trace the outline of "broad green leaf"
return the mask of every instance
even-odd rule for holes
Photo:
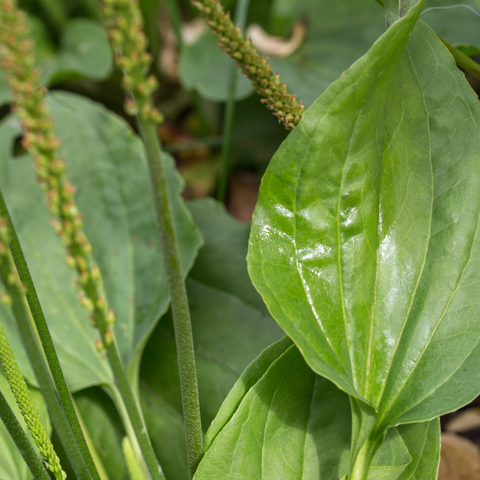
[[[57,52],[51,42],[47,31],[43,24],[34,17],[28,17],[31,37],[35,43],[35,50],[36,62],[42,73],[41,83],[50,86],[62,81],[79,78],[89,78],[95,80],[105,80],[110,76],[113,70],[112,56],[106,32],[99,22],[89,19],[75,19],[68,22],[62,35],[60,47]],[[12,97],[7,83],[4,72],[0,66],[0,105],[10,102]]]
[[[293,480],[337,480],[348,473],[351,430],[350,406],[348,396],[330,382],[311,371],[296,348],[289,339],[285,338],[265,350],[245,371],[225,401],[217,417],[207,433],[204,456],[195,475],[195,480],[220,479],[268,479],[287,478]],[[415,448],[408,452],[403,437],[392,428],[374,460],[368,476],[370,480],[390,480],[407,478],[403,474],[412,457],[417,464],[424,452]],[[410,427],[418,437],[424,438],[430,429],[430,424],[417,424]],[[428,460],[438,462],[439,438],[438,434],[431,451],[428,452]],[[422,480],[436,479],[436,469],[422,476]]]
[[[397,22],[377,41],[368,54],[357,62],[307,110],[299,127],[292,132],[274,157],[263,179],[258,204],[254,215],[248,260],[251,278],[275,318],[296,343],[313,369],[333,381],[350,394],[363,396],[358,384],[355,362],[350,360],[350,347],[359,358],[359,363],[366,361],[367,355],[359,349],[365,338],[353,336],[356,321],[369,322],[371,307],[362,290],[367,285],[371,291],[375,273],[374,262],[376,257],[370,249],[369,237],[377,235],[377,221],[368,226],[367,237],[361,242],[364,228],[359,222],[368,215],[378,220],[378,180],[382,156],[383,136],[373,135],[384,124],[386,102],[392,78],[419,13],[418,5],[414,13]],[[344,255],[347,272],[338,272]]]
[[[180,75],[183,86],[187,89],[194,89],[202,96],[210,100],[217,101],[225,101],[229,97],[230,87],[230,72],[236,68],[234,61],[217,47],[217,41],[215,36],[207,30],[194,45],[186,45],[182,48],[180,58]],[[238,79],[235,97],[237,99],[245,98],[251,94],[253,90],[249,80],[242,75]]]
[[[148,172],[142,143],[124,122],[95,103],[70,94],[58,93],[50,97],[50,105],[68,168],[67,176],[77,188],[76,201],[84,217],[85,231],[93,246],[93,255],[102,273],[107,297],[116,314],[115,335],[125,365],[136,366],[146,340],[159,318],[167,310],[169,298]],[[10,155],[11,140],[20,132],[13,117],[8,117],[0,128],[0,184],[12,213],[42,305],[59,353],[70,386],[74,391],[90,385],[110,382],[111,377],[105,360],[98,356],[94,346],[95,330],[90,327],[87,313],[79,306],[74,285],[75,274],[67,268],[64,261],[64,249],[49,223],[49,216],[40,187],[35,183],[31,158],[24,156],[12,159]],[[200,235],[180,197],[181,181],[174,171],[172,160],[165,156],[185,273],[190,269],[201,241]]]
[[[0,420],[0,478],[3,480],[29,480],[33,478],[16,446]],[[0,390],[15,413],[33,445],[34,441],[28,430],[11,391],[8,383],[2,371],[0,373]],[[46,429],[50,434],[51,428],[50,421],[43,398],[39,390],[30,386],[30,392],[34,403]]]
[[[227,213],[223,205],[211,199],[205,199],[197,201],[189,202],[188,206],[196,223],[201,230],[205,243],[189,274],[189,280],[200,283],[219,291],[234,296],[244,304],[253,308],[261,314],[268,316],[265,323],[272,325],[271,318],[265,305],[259,294],[252,285],[247,269],[246,259],[248,246],[248,239],[250,232],[250,225],[236,220]]]
[[[250,273],[273,315],[299,347],[311,367],[354,396],[375,406],[379,431],[393,425],[425,421],[462,406],[478,394],[480,381],[478,369],[480,329],[476,317],[478,290],[478,230],[480,207],[480,168],[478,163],[480,110],[478,99],[435,34],[420,20],[398,64],[390,47],[400,55],[404,47],[394,37],[414,25],[413,11],[397,21],[363,58],[316,101],[298,127],[280,148],[264,178],[253,226],[249,257]],[[397,68],[390,84],[389,67]]]
[[[229,216],[222,205],[210,199],[188,203],[189,207],[205,238],[205,243],[187,280],[187,286],[192,319],[203,426],[206,431],[228,393],[246,367],[264,348],[282,337],[283,333],[267,312],[260,297],[253,287],[248,277],[246,259],[249,230],[249,225],[240,223]],[[170,313],[161,321],[145,349],[141,367],[142,393],[146,422],[163,469],[169,480],[188,480],[188,470],[186,466],[185,443],[181,418],[182,410],[176,352]],[[179,457],[183,462],[181,470],[175,463]],[[168,443],[168,451],[164,446]]]

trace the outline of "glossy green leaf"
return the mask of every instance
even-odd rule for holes
[[[247,273],[246,256],[250,226],[237,221],[228,215],[223,205],[211,199],[188,203],[189,207],[206,240],[187,279],[187,286],[192,319],[203,426],[206,431],[228,393],[246,367],[264,348],[284,335],[267,312],[260,297],[253,287]],[[163,469],[169,480],[188,480],[188,471],[186,467],[185,442],[181,418],[182,410],[176,353],[171,318],[168,313],[161,321],[148,344],[142,361],[141,376],[143,386],[142,395],[146,422]],[[183,462],[182,468],[178,468],[178,461]]]
[[[0,478],[3,480],[29,480],[33,478],[23,459],[13,441],[0,420]],[[11,392],[10,387],[2,371],[0,373],[0,389],[28,435],[33,445],[34,441],[29,432],[17,406],[14,396]],[[51,426],[45,403],[39,390],[30,386],[30,392],[34,403],[45,427],[49,434],[51,431]]]
[[[373,277],[375,270],[363,268],[362,256],[369,247],[368,242],[350,242],[340,229],[357,226],[347,217],[350,210],[361,218],[370,210],[374,216],[378,209],[374,189],[382,156],[383,139],[368,134],[376,131],[377,122],[383,125],[389,86],[416,19],[412,15],[394,24],[372,49],[325,92],[305,114],[300,126],[290,134],[273,159],[263,179],[259,199],[253,221],[248,262],[252,281],[262,295],[274,317],[294,340],[314,369],[334,381],[349,393],[357,395],[350,360],[349,346],[358,347],[357,342],[347,341],[346,330],[353,323],[345,320],[342,299],[351,297],[350,292],[343,294],[343,284],[338,269],[338,257],[344,243],[353,250],[360,249],[358,265],[349,260],[353,273],[359,272],[357,283],[364,285],[369,276]],[[359,172],[365,172],[366,179],[358,185],[354,196],[347,191],[357,185],[343,185],[345,176],[354,183]],[[346,202],[352,197],[351,206],[339,207],[339,197]],[[356,310],[355,319],[365,312],[371,308],[367,305],[360,311]],[[365,213],[353,206],[363,200]],[[357,191],[365,183],[366,194]],[[361,233],[363,229],[357,228],[350,235]],[[341,186],[348,193],[342,197]],[[339,219],[339,213],[343,213],[346,218]]]
[[[289,339],[285,338],[265,350],[245,371],[227,398],[206,436],[205,454],[195,475],[195,480],[224,479],[268,479],[287,478],[293,480],[337,480],[348,473],[351,430],[350,406],[348,396],[327,380],[313,373]],[[407,450],[404,439],[396,430],[392,428],[374,460],[368,478],[378,480],[408,479],[404,474],[408,464],[423,461],[420,455],[427,457],[424,461],[438,462],[439,436],[433,438],[432,450],[427,453],[417,449],[413,442],[408,443],[412,450]],[[438,429],[438,420],[427,424],[417,424],[410,427],[417,438],[425,438],[430,430]],[[436,479],[436,469],[420,478],[424,480]]]
[[[92,244],[94,257],[102,273],[107,297],[116,314],[115,332],[120,352],[125,364],[134,367],[139,358],[146,340],[159,318],[167,310],[169,298],[151,189],[142,143],[124,122],[95,103],[70,94],[59,93],[51,96],[50,104],[68,167],[67,176],[77,188],[76,201],[84,217],[86,233]],[[8,117],[0,127],[0,183],[13,217],[49,325],[70,386],[74,391],[90,385],[110,382],[110,373],[105,360],[98,356],[93,342],[97,332],[89,325],[87,313],[79,306],[74,286],[74,273],[67,268],[64,261],[64,249],[49,223],[49,216],[40,187],[35,182],[31,159],[26,156],[12,159],[10,153],[11,141],[20,132],[14,117]],[[166,156],[166,161],[185,273],[189,270],[201,242],[201,237],[179,195],[182,186],[178,175],[174,172],[172,160]]]
[[[229,73],[232,68],[236,68],[234,61],[217,47],[217,40],[215,36],[207,30],[194,45],[185,45],[182,49],[180,59],[180,75],[183,86],[187,89],[194,89],[202,96],[210,100],[217,101],[225,101],[229,97],[230,85],[230,77]],[[253,90],[249,81],[245,76],[241,75],[237,83],[235,98],[240,99],[244,98],[250,95]]]
[[[373,48],[324,93],[306,113],[301,125],[284,142],[264,177],[253,225],[249,257],[250,273],[273,315],[297,344],[311,367],[352,395],[375,407],[379,432],[391,425],[424,421],[460,407],[478,394],[480,383],[478,366],[480,327],[476,321],[480,246],[477,234],[480,209],[480,166],[478,162],[480,110],[477,98],[449,54],[429,27],[419,20],[405,50],[405,42],[422,5],[418,4],[407,16],[397,20]]]

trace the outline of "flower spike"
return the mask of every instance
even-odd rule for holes
[[[225,11],[219,0],[192,0],[192,4],[197,8],[209,27],[219,40],[218,46],[234,59],[244,75],[251,80],[253,86],[257,92],[264,97],[261,101],[266,104],[287,130],[292,130],[299,124],[304,111],[304,104],[298,102],[295,95],[289,93],[286,83],[282,83],[279,74],[274,74],[266,58],[261,56],[252,44],[250,39],[244,40],[240,27],[233,24],[229,13]]]
[[[22,144],[33,157],[37,180],[46,194],[48,207],[52,216],[51,223],[66,248],[66,263],[76,270],[80,279],[78,283],[80,290],[79,296],[81,303],[89,313],[94,312],[97,326],[103,337],[107,332],[107,315],[111,323],[112,314],[105,301],[99,308],[102,285],[100,274],[90,257],[91,246],[84,233],[82,216],[75,203],[74,197],[75,189],[66,178],[66,165],[60,152],[61,143],[54,131],[54,124],[46,100],[46,90],[39,85],[40,74],[35,68],[35,62],[33,46],[29,36],[25,13],[17,8],[17,0],[0,0],[0,56],[7,75],[7,81],[12,91],[14,100],[13,110],[19,116],[24,133]]]
[[[116,66],[123,71],[122,87],[128,95],[124,106],[126,113],[133,116],[139,114],[143,120],[155,123],[163,123],[163,116],[152,104],[151,95],[158,87],[158,82],[154,75],[148,75],[152,61],[152,57],[147,51],[147,41],[143,29],[143,22],[139,7],[135,0],[103,0],[102,11],[104,23],[107,28]]]

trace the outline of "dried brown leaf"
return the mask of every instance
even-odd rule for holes
[[[469,440],[452,433],[443,433],[441,440],[441,457],[438,480],[480,480],[480,450],[477,445]]]

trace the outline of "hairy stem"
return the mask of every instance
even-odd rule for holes
[[[108,29],[112,49],[115,53],[116,64],[123,72],[122,85],[127,94],[125,108],[128,114],[137,115],[137,121],[145,146],[160,233],[165,265],[169,287],[176,340],[187,447],[187,453],[190,478],[193,476],[203,453],[203,441],[195,360],[191,322],[181,260],[169,190],[158,137],[157,124],[163,122],[163,116],[153,105],[152,94],[158,86],[156,78],[148,73],[153,59],[146,49],[147,43],[143,30],[143,22],[136,0],[104,0],[103,10],[104,22]]]
[[[66,417],[53,383],[49,368],[46,362],[43,350],[38,340],[38,334],[36,330],[29,310],[23,292],[8,280],[14,274],[13,259],[10,258],[7,264],[3,263],[0,272],[0,279],[6,286],[7,292],[11,302],[12,311],[17,323],[22,342],[28,356],[47,406],[49,413],[71,463],[73,469],[78,477],[86,480],[93,478],[88,469]],[[5,211],[2,206],[0,213],[4,218]]]
[[[184,279],[180,254],[174,222],[169,190],[164,167],[160,151],[159,141],[155,124],[139,118],[139,126],[144,140],[154,194],[156,207],[169,286],[179,368],[183,409],[187,443],[187,451],[189,471],[192,479],[203,453],[203,441],[197,378],[192,331],[188,301]]]
[[[119,392],[129,416],[133,430],[137,439],[149,471],[154,480],[165,480],[165,477],[159,464],[152,446],[145,426],[131,388],[126,374],[123,368],[119,354],[115,342],[111,342],[106,348],[107,356],[113,371]]]
[[[16,267],[21,281],[26,287],[26,297],[45,355],[55,386],[57,390],[59,399],[67,418],[70,427],[74,435],[83,457],[93,478],[98,480],[99,478],[96,468],[81,428],[65,378],[63,374],[53,341],[31,276],[16,232],[4,199],[0,191],[0,210],[4,219],[6,219],[9,231],[9,244]]]

